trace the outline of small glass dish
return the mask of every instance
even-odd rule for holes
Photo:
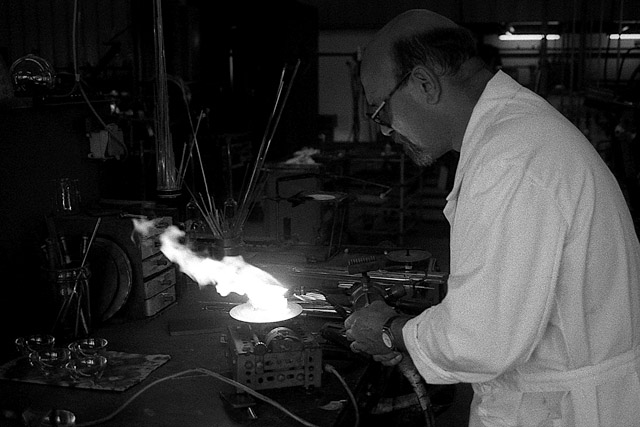
[[[107,365],[107,358],[101,355],[93,355],[85,357],[70,360],[65,366],[70,375],[77,381],[87,379],[96,380],[101,378]]]
[[[55,344],[55,337],[51,335],[47,334],[36,334],[17,338],[15,341],[16,348],[23,356],[27,356],[34,351],[38,351],[42,350],[51,349]]]
[[[68,345],[69,350],[73,353],[74,357],[78,358],[82,358],[95,355],[101,355],[106,357],[106,352],[108,344],[107,339],[103,338],[86,338],[84,339],[76,340]]]
[[[21,426],[36,427],[48,427],[52,426],[59,427],[71,427],[76,426],[76,417],[74,413],[70,411],[61,409],[53,409],[49,410],[41,409],[37,406],[34,408],[28,408],[22,413]]]
[[[57,410],[53,409],[42,419],[40,426],[47,427],[51,426],[60,427],[72,427],[76,425],[76,417],[74,413],[70,411],[66,410]]]
[[[66,373],[65,366],[71,359],[71,353],[69,349],[65,348],[52,348],[43,350],[30,352],[29,358],[31,363],[47,376],[53,376]]]

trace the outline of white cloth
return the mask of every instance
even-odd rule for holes
[[[453,188],[444,211],[451,225],[451,260],[448,293],[443,302],[409,321],[403,330],[404,341],[417,368],[428,383],[475,383],[470,426],[640,426],[640,379],[637,352],[640,335],[640,247],[626,202],[614,177],[587,139],[550,104],[500,71],[487,85],[473,113],[465,133]]]

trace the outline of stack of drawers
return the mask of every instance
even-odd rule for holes
[[[142,268],[142,297],[143,301],[140,308],[145,316],[153,316],[176,301],[176,268],[164,255],[160,250],[160,245],[159,236],[172,222],[172,217],[162,217],[157,219],[156,224],[156,228],[146,237],[142,238],[140,246],[140,253]]]
[[[151,235],[144,237],[137,235],[135,239],[132,219],[111,215],[104,215],[102,219],[96,236],[112,241],[125,251],[130,265],[131,288],[126,297],[126,303],[118,313],[121,317],[138,319],[152,316],[176,302],[176,289],[179,285],[181,279],[176,267],[164,256],[160,250],[159,236],[173,221],[171,216],[159,216],[157,220],[157,229],[153,231]],[[90,235],[95,227],[97,217],[79,214],[56,218],[53,222],[58,234],[66,235],[71,245],[77,246],[81,235]]]

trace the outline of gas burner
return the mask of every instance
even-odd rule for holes
[[[302,311],[302,307],[298,304],[294,302],[288,302],[286,308],[279,310],[270,310],[256,309],[251,303],[247,302],[236,306],[231,309],[230,312],[231,317],[237,320],[248,323],[269,323],[278,322],[291,319],[299,315]]]
[[[288,322],[286,326],[277,326],[269,330],[267,326],[244,323],[228,326],[229,334],[227,357],[232,371],[234,380],[255,390],[272,389],[295,386],[312,387],[320,387],[322,374],[322,349],[320,343],[312,333],[308,333],[294,322]]]

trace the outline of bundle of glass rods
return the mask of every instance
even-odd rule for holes
[[[205,221],[211,230],[215,238],[222,239],[239,237],[250,212],[262,191],[266,177],[264,173],[264,163],[274,135],[276,131],[300,65],[299,59],[288,77],[286,64],[283,68],[281,74],[274,105],[268,120],[259,149],[248,180],[245,179],[240,195],[240,203],[235,203],[230,193],[228,201],[232,202],[233,207],[232,212],[225,211],[228,207],[228,202],[222,210],[217,207],[214,199],[209,192],[206,175],[199,149],[197,138],[197,130],[204,113],[201,113],[189,148],[187,152],[187,158],[191,158],[191,153],[194,146],[200,165],[200,170],[204,181],[205,195],[199,193],[195,194],[185,185]],[[183,164],[181,160],[181,176],[183,176]]]

